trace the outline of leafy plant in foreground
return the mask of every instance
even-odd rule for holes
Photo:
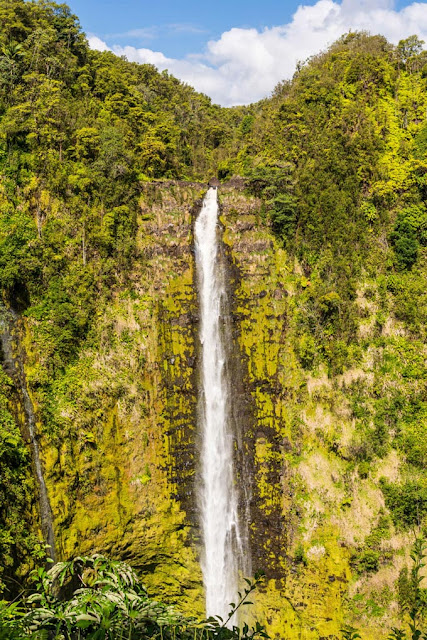
[[[235,603],[230,604],[231,609],[227,619],[224,622],[220,616],[212,617],[202,623],[207,633],[206,638],[214,640],[224,640],[228,639],[249,640],[259,638],[269,638],[263,625],[256,621],[254,628],[249,626],[246,622],[241,629],[236,625],[230,626],[231,621],[234,619],[239,609],[244,606],[253,604],[247,598],[252,594],[263,579],[263,573],[257,572],[253,581],[245,579],[247,585],[242,592],[238,592],[239,600]],[[199,638],[204,638],[203,633]]]
[[[237,603],[233,603],[229,616],[225,622],[219,617],[213,617],[199,622],[194,618],[186,618],[172,607],[150,599],[144,587],[139,581],[133,569],[124,562],[112,561],[101,555],[96,554],[90,557],[78,557],[71,561],[58,563],[48,570],[40,568],[32,572],[37,591],[22,602],[0,603],[0,640],[20,640],[24,638],[35,640],[142,640],[150,638],[160,638],[164,640],[224,640],[229,639],[254,640],[268,637],[262,625],[257,622],[253,628],[245,623],[242,629],[231,623],[238,610],[249,603],[248,597],[255,590],[261,579],[260,574],[252,581],[246,580],[247,584]]]
[[[344,626],[341,630],[343,640],[357,640],[361,638],[360,634],[358,633],[357,629],[349,625],[344,625]]]
[[[421,583],[424,578],[422,571],[425,566],[425,562],[427,546],[426,542],[422,538],[417,538],[411,553],[411,557],[414,563],[411,573],[410,587],[409,596],[403,604],[403,611],[409,615],[409,636],[413,640],[417,640],[420,638],[427,638],[427,630],[425,627],[425,616],[427,601],[427,589],[421,587]],[[409,637],[400,629],[393,629],[389,639],[399,640]]]

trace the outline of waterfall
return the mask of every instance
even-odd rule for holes
[[[233,455],[234,443],[230,415],[231,389],[226,359],[227,355],[227,333],[224,328],[225,320],[226,295],[224,265],[220,259],[217,235],[218,202],[216,188],[209,188],[195,224],[195,240],[200,316],[201,369],[200,373],[199,428],[201,443],[199,504],[203,541],[202,568],[206,599],[207,616],[218,615],[227,620],[231,602],[237,602],[239,558],[242,554],[242,548],[238,517],[238,498],[234,483]]]
[[[39,490],[40,515],[42,530],[46,542],[49,546],[47,553],[54,561],[55,557],[54,536],[52,514],[43,473],[36,430],[36,420],[33,405],[26,384],[24,369],[22,359],[16,346],[16,315],[12,310],[6,309],[4,305],[0,302],[0,340],[3,358],[3,365],[6,372],[15,382],[20,392],[33,455],[34,468]]]

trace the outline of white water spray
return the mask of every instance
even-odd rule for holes
[[[201,390],[199,406],[199,413],[201,440],[201,485],[199,501],[204,549],[202,567],[206,598],[206,615],[219,615],[226,621],[231,602],[236,602],[238,583],[238,559],[241,548],[238,522],[237,495],[234,486],[233,453],[233,437],[229,413],[230,385],[226,368],[226,347],[221,312],[226,296],[223,269],[219,260],[217,233],[218,205],[216,188],[209,188],[195,225],[196,264],[198,281],[201,318],[200,329],[201,355]]]

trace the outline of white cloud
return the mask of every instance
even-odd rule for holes
[[[110,49],[119,55],[125,55],[129,60],[153,64],[161,70],[166,69],[172,74],[210,96],[214,101],[224,105],[246,104],[260,99],[270,93],[278,82],[292,76],[297,62],[319,52],[349,30],[367,30],[374,34],[380,33],[394,43],[413,34],[427,41],[427,2],[415,2],[396,12],[393,0],[344,0],[340,3],[333,0],[319,0],[312,6],[299,6],[289,24],[267,28],[263,30],[235,28],[223,33],[218,40],[209,41],[203,54],[192,54],[183,59],[168,58],[162,53],[150,49],[127,46],[113,45]],[[91,48],[103,50],[108,49],[107,44],[93,35],[89,40]]]
[[[94,35],[90,34],[89,33],[88,38],[89,44],[91,48],[100,51],[106,51],[110,50],[110,49],[107,44],[98,37]]]

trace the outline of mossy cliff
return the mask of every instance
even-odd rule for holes
[[[43,538],[38,497],[39,491],[36,480],[36,470],[34,466],[34,449],[31,445],[31,441],[22,391],[22,360],[16,351],[18,332],[17,324],[13,315],[0,304],[0,430],[0,476],[2,480],[0,493],[0,589],[10,597],[14,597],[20,592],[20,586],[26,579],[34,564],[33,560],[43,548]]]
[[[242,487],[242,515],[248,521],[252,568],[266,571],[266,583],[256,599],[252,614],[263,620],[274,638],[312,638],[337,636],[344,621],[362,627],[366,638],[382,635],[397,619],[399,602],[398,581],[401,570],[408,565],[411,537],[397,522],[386,490],[409,477],[404,465],[404,441],[389,439],[385,432],[404,418],[408,438],[418,416],[410,414],[404,398],[421,411],[423,366],[421,346],[395,314],[394,298],[368,275],[361,275],[354,307],[358,336],[341,360],[337,359],[333,337],[326,344],[330,351],[321,353],[304,327],[319,280],[314,270],[309,276],[277,240],[265,218],[262,202],[246,194],[239,181],[220,187],[221,223],[231,310],[229,329],[233,345],[230,365],[233,370],[233,416],[238,427],[237,475]],[[40,322],[32,316],[23,316],[22,333],[28,389],[36,410],[45,478],[54,519],[57,554],[61,559],[99,550],[130,561],[143,575],[150,592],[187,612],[203,614],[203,596],[198,558],[200,543],[195,504],[198,314],[194,267],[192,226],[204,185],[171,181],[145,185],[139,204],[135,257],[127,277],[106,296],[100,296],[96,319],[75,360],[47,381]],[[321,303],[333,314],[333,292]]]
[[[235,277],[233,319],[255,415],[247,425],[244,446],[251,461],[251,545],[254,568],[263,568],[267,575],[266,589],[256,599],[255,615],[265,617],[272,636],[312,638],[337,636],[343,623],[352,623],[363,629],[364,637],[383,636],[391,624],[397,624],[399,573],[407,565],[413,534],[403,531],[379,485],[399,486],[400,479],[409,477],[399,439],[390,440],[389,428],[403,429],[402,421],[418,420],[407,409],[409,403],[423,406],[423,346],[395,316],[393,301],[366,274],[359,279],[354,318],[358,337],[339,365],[331,353],[321,356],[304,328],[313,295],[320,282],[314,269],[308,278],[298,263],[275,238],[263,219],[262,204],[235,190],[221,193],[224,240],[228,247]],[[335,348],[333,334],[329,336],[329,350]],[[382,309],[381,326],[374,321]]]
[[[380,477],[394,487],[404,473],[402,452],[382,435],[382,448],[375,442],[385,419],[384,407],[405,394],[416,404],[422,393],[421,357],[416,358],[416,345],[375,282],[361,278],[355,304],[359,338],[342,364],[319,355],[302,328],[317,274],[307,277],[296,260],[279,244],[264,217],[261,201],[246,195],[238,182],[220,187],[221,220],[231,308],[229,328],[233,343],[234,419],[239,426],[237,460],[239,481],[245,488],[242,513],[248,520],[252,568],[266,571],[266,584],[257,597],[252,614],[266,621],[271,636],[313,638],[337,635],[344,621],[364,628],[365,637],[375,637],[397,621],[399,572],[407,565],[411,535],[398,528],[378,482]],[[203,613],[203,598],[198,557],[200,545],[195,506],[198,312],[194,269],[192,225],[204,185],[170,182],[146,185],[140,200],[137,228],[137,253],[127,280],[100,301],[95,322],[76,359],[47,384],[43,382],[44,362],[37,321],[27,316],[23,336],[27,385],[37,412],[45,477],[54,519],[57,554],[62,558],[99,550],[128,560],[141,571],[151,593],[192,613]],[[359,450],[372,440],[377,452],[364,463]],[[368,407],[375,423],[372,430],[366,418]],[[382,310],[382,326],[374,320]]]
[[[161,188],[146,187],[141,199],[138,220],[137,255],[126,285],[113,291],[110,302],[100,305],[91,333],[76,359],[48,386],[42,384],[43,353],[37,342],[37,322],[28,320],[26,325],[27,377],[34,403],[38,410],[45,474],[54,520],[58,557],[65,558],[91,551],[101,551],[127,559],[142,572],[149,590],[164,601],[178,601],[183,610],[201,613],[203,606],[200,571],[194,547],[188,545],[191,523],[182,508],[194,468],[193,443],[195,401],[194,368],[195,293],[193,285],[193,259],[191,251],[192,207],[201,192],[201,186],[169,184]]]

